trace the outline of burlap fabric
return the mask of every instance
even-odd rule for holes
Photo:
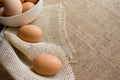
[[[6,31],[1,32],[0,41],[1,41],[0,52],[0,62],[5,68],[12,77],[16,80],[74,80],[74,74],[72,71],[72,69],[68,61],[69,57],[71,60],[72,58],[71,54],[75,51],[74,50],[69,40],[69,38],[66,31],[65,22],[65,16],[64,9],[61,3],[56,5],[53,5],[45,7],[41,12],[39,16],[35,21],[30,24],[33,24],[38,25],[42,30],[43,31],[43,35],[42,40],[38,43],[29,43],[22,40],[16,35],[17,33],[17,29],[19,28],[9,28],[4,30]],[[54,76],[42,76],[35,73],[31,70],[31,62],[34,58],[36,56],[42,53],[49,53],[59,57],[62,62],[63,66],[61,70]],[[13,46],[13,47],[8,43],[9,41]],[[20,51],[16,51],[17,48]],[[21,56],[19,54],[25,54]],[[4,33],[6,34],[1,34]],[[12,48],[15,47],[14,49]]]

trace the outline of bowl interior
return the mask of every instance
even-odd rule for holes
[[[43,0],[39,0],[34,7],[25,12],[14,16],[6,17],[0,17],[0,24],[5,25],[9,27],[16,27],[24,25],[29,23],[36,19],[40,12],[42,8]]]

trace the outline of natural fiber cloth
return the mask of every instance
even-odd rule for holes
[[[42,30],[43,32],[43,36],[41,41],[37,43],[29,43],[22,40],[16,35],[17,33],[18,28],[9,28],[4,31],[6,39],[5,40],[4,35],[1,34],[0,39],[1,43],[0,50],[0,62],[5,68],[12,77],[16,80],[74,80],[74,74],[72,71],[72,69],[68,61],[68,57],[73,58],[70,56],[74,51],[74,49],[73,49],[66,31],[65,22],[64,8],[63,8],[62,4],[56,4],[58,5],[53,5],[45,7],[41,12],[39,16],[32,24],[38,25]],[[48,53],[52,54],[56,56],[61,60],[63,65],[62,68],[56,75],[52,76],[42,76],[37,74],[31,70],[31,61],[38,55],[42,53]],[[16,50],[17,49],[20,51],[19,54],[25,54],[24,58],[23,55],[22,56],[18,56]],[[15,49],[7,42],[9,41],[15,48]]]

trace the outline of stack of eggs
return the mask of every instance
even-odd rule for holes
[[[12,16],[23,13],[24,12],[30,9],[35,6],[35,4],[39,1],[37,0],[0,0],[0,16]]]

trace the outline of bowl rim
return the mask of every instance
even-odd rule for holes
[[[38,1],[33,8],[30,9],[24,12],[17,15],[11,16],[7,16],[3,17],[5,16],[0,16],[0,18],[8,19],[17,17],[23,15],[27,14],[28,13],[38,5],[39,5],[39,3],[43,0],[38,0]]]

